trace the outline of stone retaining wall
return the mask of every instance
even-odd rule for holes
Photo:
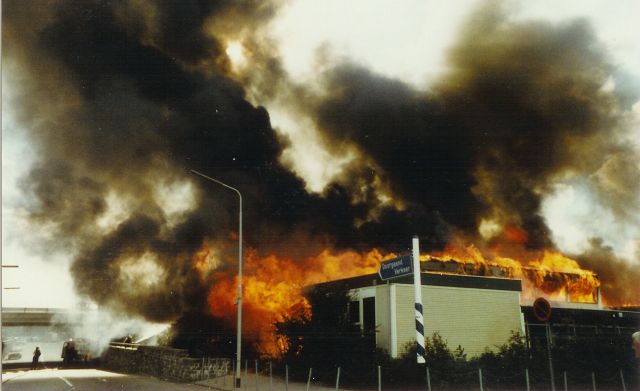
[[[189,382],[222,376],[228,373],[231,365],[230,359],[222,358],[206,358],[202,359],[190,358],[185,350],[153,346],[112,346],[103,354],[102,363],[105,368],[118,372],[153,375],[151,376],[179,381]]]

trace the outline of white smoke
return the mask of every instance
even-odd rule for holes
[[[83,309],[77,309],[69,313],[66,319],[67,322],[71,323],[70,332],[73,339],[82,339],[86,340],[91,348],[91,353],[93,357],[98,357],[108,348],[109,344],[112,340],[117,340],[122,341],[123,337],[131,336],[134,342],[144,342],[150,338],[159,334],[166,330],[170,324],[151,323],[141,318],[129,315],[117,314],[105,308],[99,308],[94,305],[85,305]]]

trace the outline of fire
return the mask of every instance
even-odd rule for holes
[[[526,243],[529,238],[527,232],[517,227],[511,226],[507,226],[504,230],[503,234],[506,240],[515,243],[522,244]]]
[[[274,322],[283,320],[287,317],[302,313],[310,314],[310,307],[303,295],[303,288],[308,285],[365,274],[376,273],[381,261],[395,256],[395,254],[382,255],[376,248],[363,254],[352,251],[347,251],[337,254],[327,250],[302,262],[278,258],[274,255],[261,258],[255,250],[248,251],[245,257],[243,285],[243,332],[256,338],[259,342],[263,354],[274,356],[281,352],[281,341],[277,341],[274,336]],[[237,292],[237,278],[234,273],[229,274],[220,272],[215,275],[217,283],[209,293],[208,300],[212,314],[224,318],[233,325]]]
[[[580,303],[596,303],[598,299],[597,295],[600,284],[596,274],[591,271],[582,269],[576,261],[557,252],[546,250],[539,252],[532,252],[522,253],[518,261],[512,258],[495,255],[486,256],[474,245],[465,246],[448,247],[442,252],[420,256],[422,261],[439,260],[447,262],[456,262],[460,264],[458,273],[522,279],[523,289],[522,294],[524,302],[530,302],[541,295],[552,301]]]
[[[275,338],[274,323],[298,314],[311,315],[311,309],[303,294],[303,287],[313,284],[377,272],[381,261],[398,256],[393,253],[383,253],[376,249],[363,253],[352,251],[337,252],[326,250],[303,261],[281,258],[274,255],[260,256],[257,251],[252,249],[245,254],[243,286],[243,334],[255,338],[263,355],[277,356],[282,352],[283,342]],[[576,261],[556,252],[546,251],[522,254],[522,260],[496,255],[487,250],[483,251],[472,245],[468,246],[451,246],[440,252],[421,255],[421,270],[434,272],[490,276],[521,279],[523,285],[522,302],[530,302],[542,295],[552,301],[580,303],[597,303],[599,282],[594,272],[582,269]],[[209,294],[208,301],[212,314],[227,320],[229,327],[235,323],[237,287],[236,271],[215,271],[213,276],[216,282]],[[211,250],[202,250],[194,264],[201,269],[204,264],[217,264]]]
[[[552,299],[558,300],[562,297],[566,297],[567,301],[582,303],[593,303],[597,302],[597,293],[600,283],[595,273],[582,269],[576,261],[561,254],[553,252],[545,251],[541,260],[530,262],[528,266],[533,267],[527,275],[529,276],[534,275],[538,278],[560,280],[558,284],[559,288],[548,292]]]

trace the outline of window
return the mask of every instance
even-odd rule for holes
[[[363,299],[363,329],[366,331],[370,331],[375,330],[375,297],[369,297]]]
[[[360,305],[359,301],[351,301],[348,306],[348,318],[350,323],[352,323],[356,324],[360,323],[359,313]]]

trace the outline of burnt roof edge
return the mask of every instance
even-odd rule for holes
[[[513,291],[522,292],[522,284],[520,279],[462,275],[441,273],[425,272],[421,272],[421,284],[424,286],[434,286],[466,288]],[[345,287],[348,289],[352,289],[368,287],[387,284],[387,282],[398,284],[413,284],[413,277],[410,275],[383,281],[378,274],[368,274],[359,276],[310,285],[308,288],[315,287],[329,288],[333,286]]]

